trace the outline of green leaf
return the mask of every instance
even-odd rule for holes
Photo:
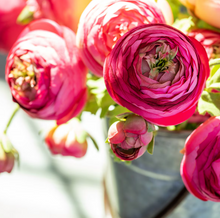
[[[109,117],[116,116],[120,114],[127,113],[127,112],[131,113],[131,111],[130,111],[126,108],[119,105],[116,105],[114,109],[110,111],[108,111],[107,116]]]
[[[148,144],[147,149],[148,153],[152,155],[153,154],[154,146],[155,138],[154,135],[150,143]]]
[[[176,19],[172,26],[185,33],[186,32],[188,32],[195,24],[192,17],[190,15],[190,17],[182,19]]]
[[[17,19],[17,23],[23,25],[25,25],[31,22],[34,18],[34,12],[30,10],[29,6],[28,6],[24,7],[24,8],[19,15]]]
[[[87,137],[88,137],[88,133],[85,131],[83,130],[78,133],[77,131],[76,138],[79,143],[84,143],[85,142]]]
[[[198,28],[206,29],[213,30],[219,32],[220,32],[220,29],[214,27],[202,20],[198,20],[197,25]]]
[[[210,115],[215,116],[219,116],[220,114],[220,93],[210,93],[206,91],[203,91],[203,92],[200,99],[199,100],[198,105],[198,109],[199,113],[204,115],[207,111]]]
[[[105,143],[109,143],[107,144],[111,143],[109,142],[109,138],[107,138],[105,142]]]
[[[154,132],[155,130],[155,128],[154,124],[150,123],[147,122],[148,129],[147,132]]]
[[[127,116],[134,113],[130,112],[126,112],[121,114],[120,114],[116,116],[116,118],[122,121],[125,121]]]

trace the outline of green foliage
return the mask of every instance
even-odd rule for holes
[[[148,145],[147,148],[147,152],[152,155],[153,153],[155,140],[155,136],[153,134],[153,137],[151,141]]]
[[[172,26],[181,31],[185,33],[189,31],[194,25],[195,27],[195,21],[194,23],[193,17],[189,16],[189,17],[181,19],[176,19]]]
[[[210,115],[215,116],[219,116],[220,114],[220,62],[220,58],[219,60],[215,59],[217,60],[213,60],[217,63],[211,69],[210,77],[208,79],[206,83],[206,87],[202,93],[200,100],[199,98],[198,106],[198,110],[200,114],[205,114],[207,111]]]
[[[22,24],[20,25],[25,25],[31,22],[34,18],[34,11],[31,11],[29,7],[27,5],[21,12],[18,17],[17,19],[17,23]]]

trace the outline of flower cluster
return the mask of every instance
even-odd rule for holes
[[[181,166],[181,173],[184,183],[189,191],[199,199],[220,202],[219,172],[220,166],[219,130],[220,118],[220,51],[219,11],[220,3],[214,0],[180,0],[190,11],[197,18],[184,14],[188,23],[183,29],[180,25],[187,24],[177,19],[171,27],[173,20],[179,16],[172,12],[179,11],[178,4],[170,6],[166,0],[91,0],[82,1],[76,0],[6,0],[0,0],[0,51],[8,52],[5,70],[5,77],[11,92],[13,101],[31,117],[46,120],[55,120],[57,125],[48,132],[45,138],[45,142],[52,154],[80,158],[86,154],[88,146],[87,138],[91,139],[97,149],[99,149],[93,137],[83,129],[81,123],[83,111],[88,111],[93,114],[100,114],[101,118],[108,117],[109,127],[107,141],[114,157],[124,161],[131,161],[140,157],[147,151],[153,155],[154,139],[158,126],[177,129],[190,124],[196,124],[195,129],[186,141],[183,160]],[[0,172],[11,172],[15,162],[18,158],[18,153],[7,138],[7,130],[15,113],[16,109],[9,121],[3,133],[0,137]]]

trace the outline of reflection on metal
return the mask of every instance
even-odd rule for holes
[[[124,165],[137,173],[141,174],[141,175],[155,179],[166,181],[170,181],[179,180],[182,178],[179,176],[170,176],[157,173],[152,172],[147,170],[144,170],[132,164],[128,165],[126,164]]]

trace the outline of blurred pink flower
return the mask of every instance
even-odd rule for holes
[[[203,29],[197,29],[188,33],[187,35],[194,38],[202,44],[206,51],[209,59],[213,59],[218,58],[220,57],[220,33],[211,30]]]
[[[188,119],[194,112],[199,98],[203,90],[210,71],[206,52],[200,43],[194,39],[186,36],[183,33],[172,27],[164,24],[147,24],[134,28],[121,37],[106,60],[104,66],[104,78],[107,89],[111,97],[119,104],[133,112],[143,117],[148,121],[155,124],[163,126],[176,125]]]
[[[77,141],[77,133],[78,135],[82,134],[83,129],[82,128],[80,123],[77,119],[73,119],[67,123],[57,126],[50,130],[45,139],[45,141],[52,154],[57,155],[55,154],[60,154],[64,156],[73,156],[79,158],[83,157],[86,153],[87,149],[87,141],[81,142]]]
[[[187,138],[185,146],[185,154],[182,161],[180,170],[183,181],[188,191],[196,197],[204,201],[211,200],[209,201],[220,202],[220,182],[219,178],[220,148],[220,117],[212,117],[202,124]]]
[[[87,7],[81,16],[79,25],[77,33],[77,45],[80,49],[82,58],[86,65],[95,75],[99,76],[103,76],[103,65],[106,57],[111,51],[118,39],[122,36],[129,30],[139,25],[151,23],[165,23],[164,17],[157,4],[152,0],[104,0],[93,0]]]
[[[24,28],[24,26],[20,25],[19,26],[16,22],[18,16],[24,7],[25,5],[25,0],[1,0],[0,3],[0,51],[5,53],[9,52],[10,49],[20,33]]]
[[[44,19],[32,22],[21,34],[8,55],[6,67],[6,79],[10,87],[14,101],[18,103],[24,111],[34,118],[47,119],[56,119],[58,124],[64,123],[79,113],[82,109],[86,102],[87,91],[86,86],[86,78],[87,70],[80,58],[78,49],[75,45],[75,35],[69,28],[59,25],[53,21]]]
[[[34,17],[35,19],[44,18],[50,19],[55,21],[61,25],[67,26],[75,32],[77,31],[78,24],[80,16],[83,11],[89,3],[92,0],[82,0],[84,1],[76,0],[27,0],[27,6],[28,4],[30,10],[35,12],[34,13]]]
[[[148,128],[147,123],[143,118],[137,115],[132,114],[132,115],[127,116],[126,121],[119,121],[112,124],[109,129],[108,134],[108,138],[112,150],[118,158],[128,161],[133,160],[138,158],[146,152],[147,146],[151,141],[153,136],[153,132],[147,132]]]

